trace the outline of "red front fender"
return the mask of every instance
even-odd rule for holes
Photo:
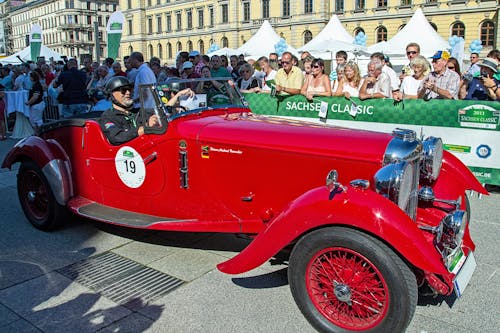
[[[328,200],[329,193],[326,187],[318,187],[307,192],[292,202],[287,209],[275,218],[265,230],[260,233],[241,253],[229,260],[217,266],[220,271],[230,274],[239,274],[257,267],[276,254],[284,247],[297,238],[308,231],[329,225],[345,225],[367,232],[383,240],[391,246],[412,264],[425,271],[440,274],[448,274],[439,254],[431,242],[425,239],[423,233],[411,219],[398,207],[390,201],[370,190],[362,190],[350,187],[344,192],[336,195],[332,200]]]

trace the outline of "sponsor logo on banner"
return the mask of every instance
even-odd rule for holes
[[[488,158],[491,154],[491,149],[488,145],[482,144],[483,145],[479,145],[476,150],[476,153],[479,158],[484,158],[484,159]]]
[[[472,105],[465,108],[458,110],[458,121],[461,127],[465,127],[487,129],[497,129],[499,122],[500,115],[500,111],[486,105]]]

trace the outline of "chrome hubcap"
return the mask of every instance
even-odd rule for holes
[[[343,284],[339,284],[334,281],[334,293],[336,297],[339,301],[347,303],[348,305],[352,305],[351,299],[352,293],[351,295],[351,290],[348,285]]]
[[[34,202],[36,197],[36,195],[34,191],[29,191],[27,195],[27,198],[29,202]]]

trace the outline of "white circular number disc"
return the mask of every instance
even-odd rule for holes
[[[119,177],[123,183],[127,186],[131,188],[136,188],[140,187],[143,183],[145,179],[145,175],[146,171],[144,162],[140,154],[133,148],[128,146],[124,146],[119,149],[115,157],[115,166]]]

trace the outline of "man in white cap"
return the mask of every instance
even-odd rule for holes
[[[477,62],[477,64],[480,68],[480,77],[474,77],[469,84],[467,94],[464,99],[469,100],[488,100],[492,101],[499,100],[500,93],[498,89],[500,81],[493,77],[498,71],[498,61],[493,58],[485,58]]]
[[[183,63],[182,67],[181,78],[185,79],[194,78],[199,78],[200,76],[194,72],[194,66],[192,62],[191,61],[187,61]]]
[[[200,52],[196,50],[194,50],[189,53],[189,61],[192,62],[193,66],[194,66],[193,71],[199,75],[201,75],[201,68],[203,68],[204,64],[200,60]]]

